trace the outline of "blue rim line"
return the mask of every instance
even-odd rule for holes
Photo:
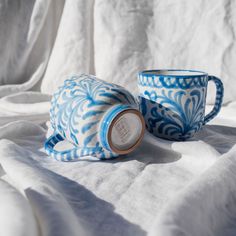
[[[143,75],[144,77],[144,75],[148,77],[156,76],[158,77],[162,76],[163,77],[169,77],[184,78],[188,78],[192,77],[190,78],[197,77],[208,76],[208,74],[206,72],[194,70],[177,69],[160,69],[156,70],[154,69],[152,70],[145,70],[138,73],[138,75]],[[163,74],[154,74],[155,72],[160,72],[162,71],[172,71],[172,72],[174,71],[179,72],[183,71],[184,72],[195,72],[200,73],[202,74],[188,75],[171,75],[165,74],[167,75]],[[153,72],[154,72],[153,75],[152,72]],[[147,73],[149,74],[146,74]]]

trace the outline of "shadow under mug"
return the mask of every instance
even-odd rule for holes
[[[222,104],[224,89],[221,80],[214,76],[211,76],[204,72],[189,70],[149,70],[140,72],[138,76],[138,84],[140,95],[140,109],[145,120],[146,126],[149,132],[158,137],[171,140],[182,141],[192,137],[201,127],[215,117],[219,112]],[[216,86],[216,98],[213,110],[205,116],[205,112],[207,89],[208,81],[213,81]]]

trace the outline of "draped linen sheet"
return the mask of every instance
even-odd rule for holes
[[[236,204],[236,124],[235,79],[234,66],[236,61],[235,45],[236,9],[234,0],[211,1],[167,0],[152,1],[66,0],[52,1],[36,0],[34,1],[0,1],[0,166],[0,235],[20,236],[49,235],[162,235],[166,236],[183,235],[235,235]],[[67,76],[80,73],[92,73],[107,81],[118,83],[137,93],[136,78],[137,71],[150,68],[168,68],[168,67],[200,69],[221,77],[225,85],[225,103],[218,117],[208,124],[191,140],[184,142],[172,142],[156,138],[147,133],[140,147],[129,155],[108,161],[90,161],[86,160],[70,163],[58,162],[47,156],[43,149],[43,143],[48,135],[50,102],[51,95]],[[214,89],[210,86],[208,94],[209,104],[214,102]],[[213,105],[208,105],[207,111],[211,110]],[[64,149],[70,144],[64,143]]]

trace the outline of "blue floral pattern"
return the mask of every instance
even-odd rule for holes
[[[196,89],[189,92],[183,91],[181,90],[175,93],[173,90],[162,90],[161,94],[159,95],[152,93],[146,93],[146,98],[140,96],[140,102],[143,114],[145,118],[148,130],[152,133],[158,132],[158,136],[165,138],[176,140],[184,140],[191,137],[194,133],[198,131],[202,125],[204,121],[205,98],[206,92],[206,88],[202,88],[201,90]]]
[[[213,76],[209,76],[204,73],[194,76],[164,76],[151,74],[139,73],[138,84],[140,92],[140,109],[145,119],[147,129],[156,136],[172,140],[185,140],[191,137],[207,122],[216,116],[220,109],[222,103],[223,93],[223,86],[221,81],[217,78]],[[206,101],[207,85],[210,80],[215,81],[217,92],[215,105],[211,113],[209,113],[205,118],[205,105]]]
[[[98,127],[105,112],[112,106],[116,104],[134,104],[137,106],[135,99],[129,92],[122,87],[117,85],[108,83],[90,75],[83,75],[79,76],[75,76],[65,81],[63,86],[59,87],[58,91],[54,94],[51,102],[50,117],[51,124],[57,135],[50,140],[53,142],[62,139],[66,139],[77,146],[74,150],[70,152],[66,158],[61,156],[59,152],[51,152],[51,156],[54,153],[57,159],[66,160],[77,158],[82,155],[93,153],[97,157],[102,159],[117,156],[116,154],[105,150],[103,150],[98,138]]]

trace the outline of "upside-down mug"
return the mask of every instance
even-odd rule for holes
[[[144,133],[145,127],[144,119],[138,109],[138,104],[134,97],[123,87],[103,81],[91,75],[84,75],[75,76],[65,81],[63,86],[59,87],[58,91],[52,97],[50,113],[50,120],[51,126],[54,130],[54,134],[46,140],[45,145],[46,152],[58,160],[67,161],[72,161],[84,156],[94,156],[100,159],[107,159],[118,156],[120,154],[126,154],[134,150],[140,143]],[[55,145],[63,140],[67,140],[74,145],[74,148],[63,151],[59,151],[55,149]]]
[[[204,125],[216,116],[220,110],[222,103],[224,89],[221,80],[214,76],[209,75],[205,72],[189,70],[149,70],[138,73],[138,85],[140,93],[140,108],[145,120],[146,126],[149,131],[156,136],[167,139],[180,141],[185,140],[191,137]],[[213,110],[205,116],[205,110],[208,81],[213,81],[216,86],[216,98]]]

